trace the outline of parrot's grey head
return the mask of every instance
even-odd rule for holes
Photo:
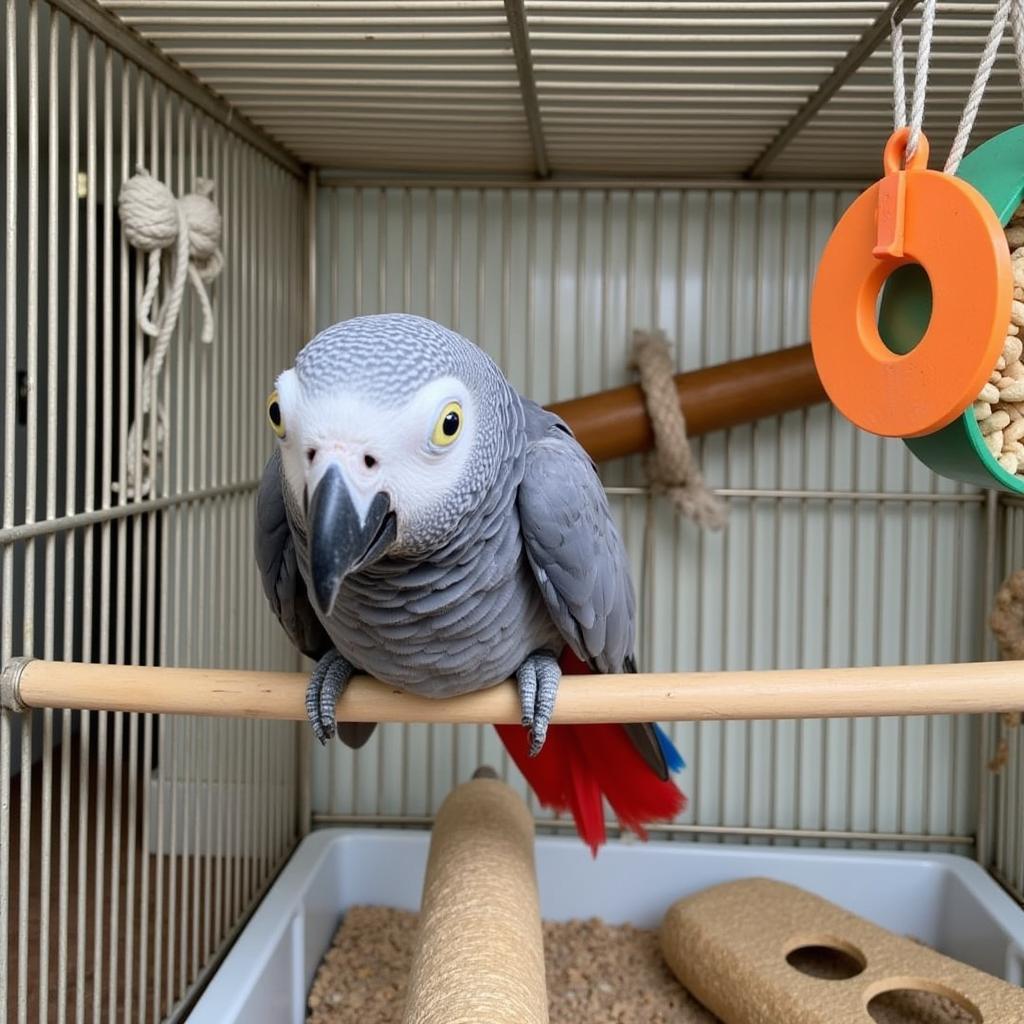
[[[492,360],[472,342],[427,319],[406,315],[381,315],[356,318],[325,329],[304,347],[292,368],[279,375],[266,410],[279,443],[285,480],[295,507],[303,510],[315,600],[324,614],[329,613],[344,577],[388,557],[415,558],[440,550],[456,536],[466,516],[480,506],[516,454],[516,425],[523,417],[518,398]]]

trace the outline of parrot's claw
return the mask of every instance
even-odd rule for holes
[[[321,744],[326,744],[336,733],[336,704],[353,673],[353,667],[336,651],[332,650],[323,656],[318,662],[311,676],[306,693],[306,712],[316,737]]]
[[[516,672],[523,726],[530,729],[530,757],[536,757],[543,747],[551,717],[553,713],[557,691],[561,676],[561,671],[556,657],[549,651],[538,651],[528,657]]]

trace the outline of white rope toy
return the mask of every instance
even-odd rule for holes
[[[980,105],[997,57],[998,49],[1009,20],[1012,24],[1013,40],[1022,89],[1024,93],[1024,0],[999,0],[992,23],[944,170],[948,174],[955,174],[965,153]],[[936,16],[936,0],[926,0],[922,10],[911,113],[909,124],[910,130],[906,154],[908,160],[916,150],[922,129],[932,40]],[[894,101],[894,125],[896,129],[907,126],[906,95],[902,23],[893,22],[891,36]]]
[[[165,409],[156,397],[159,377],[178,318],[187,280],[191,282],[202,310],[201,342],[211,344],[214,336],[213,314],[206,286],[220,273],[224,262],[220,248],[222,217],[212,200],[213,182],[199,177],[194,192],[176,199],[167,186],[140,167],[135,175],[122,183],[117,206],[128,243],[148,255],[147,279],[139,310],[139,324],[144,333],[155,339],[142,373],[141,401],[129,433],[124,460],[123,484],[114,484],[116,490],[123,488],[129,498],[142,498],[151,491],[157,461],[166,436]],[[158,315],[154,315],[164,250],[172,247],[171,280]],[[155,438],[142,441],[141,450],[138,439],[146,415],[156,408]]]

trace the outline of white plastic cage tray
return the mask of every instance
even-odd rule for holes
[[[553,920],[598,916],[609,922],[656,928],[670,905],[680,897],[718,883],[745,877],[768,877],[801,886],[898,933],[911,935],[954,957],[1019,985],[1024,984],[1024,913],[975,862],[953,855],[794,849],[665,842],[611,844],[594,861],[579,839],[542,837],[537,839],[536,858],[543,917]],[[248,924],[188,1019],[191,1024],[299,1024],[306,1019],[306,998],[316,970],[347,908],[364,903],[413,910],[418,909],[430,838],[427,832],[340,829],[317,831],[305,839]]]

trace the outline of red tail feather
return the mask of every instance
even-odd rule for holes
[[[496,726],[499,737],[543,806],[572,813],[578,833],[595,854],[605,840],[603,797],[607,799],[621,824],[645,838],[644,825],[656,821],[671,820],[686,807],[686,798],[671,781],[662,781],[652,772],[619,725],[550,726],[542,752],[535,759],[528,756],[529,741],[527,730],[519,726]],[[565,674],[589,674],[590,669],[567,649],[560,661]]]
[[[687,799],[671,780],[663,781],[654,774],[632,744],[622,726],[586,726],[585,742],[579,744],[591,774],[622,825],[646,839],[645,823],[671,820],[685,809]]]
[[[562,727],[572,741],[573,750],[565,766],[570,779],[570,808],[579,834],[588,845],[595,856],[599,847],[606,841],[602,792],[598,779],[593,773],[588,772],[583,739],[569,727]]]

